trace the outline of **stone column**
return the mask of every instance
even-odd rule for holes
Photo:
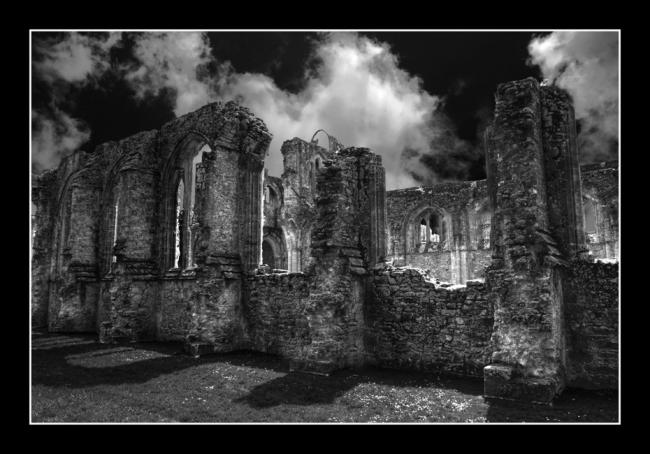
[[[549,230],[559,247],[566,255],[566,259],[573,259],[584,255],[587,251],[584,235],[580,175],[577,151],[575,117],[571,98],[568,93],[555,87],[545,86],[540,89],[541,101],[542,134],[549,226]]]
[[[385,261],[386,252],[386,240],[387,236],[386,227],[386,202],[385,195],[386,191],[385,184],[385,170],[382,165],[381,156],[376,155],[372,155],[368,163],[368,207],[370,214],[370,239],[368,255],[368,266],[372,268],[376,263]]]
[[[376,207],[377,197],[370,197],[369,186],[379,183],[375,180],[380,172],[369,170],[380,163],[368,149],[349,148],[339,152],[331,161],[325,161],[317,179],[316,202],[316,218],[311,236],[311,263],[305,271],[310,278],[310,297],[305,309],[311,332],[311,343],[303,348],[299,358],[293,358],[291,369],[319,373],[328,373],[337,368],[362,365],[364,360],[363,326],[363,303],[365,299],[367,267],[370,254],[376,254],[379,249],[373,242],[370,232],[379,225],[385,225],[385,211]],[[371,213],[374,209],[376,218],[372,220]]]
[[[491,341],[493,345],[492,363],[484,368],[485,396],[544,402],[549,402],[564,387],[564,345],[562,305],[563,301],[561,276],[557,268],[559,255],[552,237],[548,235],[549,213],[544,165],[544,137],[542,115],[545,111],[538,82],[530,78],[499,85],[496,96],[495,120],[486,135],[488,188],[495,210],[492,226],[494,244],[492,265],[487,270],[486,281],[495,310],[494,327]]]

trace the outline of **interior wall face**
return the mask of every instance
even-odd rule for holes
[[[390,191],[386,192],[387,208],[387,258],[396,266],[409,266],[423,269],[436,281],[464,285],[468,280],[484,278],[484,269],[491,255],[489,240],[491,209],[488,202],[485,180],[470,182],[444,183],[433,186]],[[423,227],[421,221],[428,218],[434,213],[439,223],[433,233],[429,224]]]

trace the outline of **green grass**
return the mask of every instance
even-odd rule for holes
[[[618,420],[617,393],[568,390],[550,406],[489,400],[482,397],[482,380],[438,377],[427,374],[370,368],[358,371],[343,370],[326,377],[289,372],[287,362],[275,356],[246,352],[207,355],[196,359],[182,354],[180,344],[148,343],[105,345],[97,343],[94,335],[59,335],[34,333],[32,348],[32,422],[511,422],[532,421],[614,422]]]

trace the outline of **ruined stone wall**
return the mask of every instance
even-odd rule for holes
[[[246,280],[245,315],[248,346],[257,350],[281,354],[291,359],[292,369],[321,373],[328,373],[337,368],[363,365],[366,359],[363,338],[364,324],[363,313],[368,277],[367,266],[381,257],[381,242],[374,241],[385,218],[385,208],[376,192],[384,192],[385,176],[376,170],[381,167],[381,158],[364,148],[347,148],[336,152],[328,159],[322,161],[315,176],[316,184],[311,189],[314,206],[309,246],[312,260],[303,273],[277,274],[263,274],[263,269]]]
[[[490,262],[491,253],[488,235],[485,239],[481,225],[488,224],[488,230],[492,211],[488,202],[486,180],[468,182],[442,183],[429,187],[413,188],[389,191],[386,193],[387,205],[387,259],[399,266],[411,266],[431,271],[434,277],[441,282],[449,282],[460,284],[472,279],[484,278],[484,269]],[[417,235],[417,215],[428,209],[434,210],[443,223],[440,244],[432,246],[422,245],[421,250],[413,249],[413,235]]]
[[[619,259],[619,232],[618,219],[619,215],[618,182],[619,177],[618,166],[618,161],[608,161],[603,163],[581,166],[582,194],[582,200],[585,216],[590,216],[590,220],[585,218],[585,239],[590,253],[594,258],[605,259]]]
[[[40,218],[39,229],[35,234],[37,252],[32,259],[35,268],[45,272],[45,276],[38,276],[34,282],[47,282],[47,290],[37,295],[41,299],[37,307],[47,306],[47,326],[50,331],[57,332],[77,331],[84,332],[92,332],[96,330],[96,316],[99,286],[97,280],[97,260],[95,244],[98,233],[95,221],[99,208],[99,195],[101,190],[96,162],[91,154],[79,152],[66,158],[54,173],[46,172],[39,181],[42,190],[52,191],[48,196],[39,197],[38,211],[51,215],[49,219]],[[44,266],[45,260],[49,261],[48,266]]]
[[[569,386],[585,388],[607,388],[616,389],[618,385],[618,375],[619,365],[618,360],[619,272],[618,263],[610,264],[577,260],[571,263],[571,283],[577,298],[569,301],[565,309],[567,336],[567,379]]]
[[[256,351],[278,354],[288,358],[300,358],[304,347],[312,342],[307,309],[310,294],[310,285],[309,278],[302,273],[292,273],[290,274],[272,274],[251,276],[247,278],[248,297],[245,304],[245,310],[250,348]]]
[[[490,343],[493,321],[493,309],[488,300],[485,284],[477,281],[468,281],[466,286],[454,286],[446,288],[425,280],[424,276],[416,270],[387,267],[373,271],[373,293],[367,302],[365,311],[366,329],[366,348],[371,361],[382,367],[406,368],[463,375],[482,376],[483,367],[489,363],[492,351]]]
[[[565,354],[564,323],[562,312],[564,301],[563,258],[569,251],[558,251],[558,243],[549,229],[557,226],[557,217],[549,216],[556,208],[548,206],[547,189],[556,197],[570,189],[555,183],[548,189],[544,165],[549,158],[546,154],[556,150],[564,153],[575,152],[575,147],[570,144],[559,144],[554,148],[547,146],[546,138],[556,134],[544,130],[543,114],[549,109],[543,103],[550,98],[539,94],[550,87],[540,87],[536,80],[529,78],[498,85],[494,121],[486,133],[488,190],[495,212],[492,221],[493,259],[487,274],[486,283],[495,312],[492,363],[484,369],[485,393],[490,396],[549,402],[564,387]],[[565,116],[551,127],[567,131],[569,118]],[[563,103],[562,109],[571,109],[567,95],[553,101]],[[564,227],[566,232],[575,230],[575,224]],[[563,136],[562,141],[575,140],[574,136]]]
[[[246,109],[234,103],[213,103],[163,125],[160,130],[142,132],[118,141],[99,145],[93,153],[77,152],[63,161],[60,167],[35,179],[34,290],[33,308],[35,325],[43,324],[45,307],[49,329],[61,331],[99,331],[102,341],[124,338],[138,340],[158,338],[210,343],[216,348],[231,349],[239,343],[244,331],[241,309],[242,273],[254,270],[261,260],[262,220],[262,178],[263,160],[271,138],[264,124]],[[194,209],[186,216],[189,227],[183,231],[187,259],[182,267],[174,269],[177,182],[190,169],[186,182],[195,181]]]
[[[283,156],[284,169],[281,179],[283,190],[283,205],[281,215],[281,227],[286,237],[288,260],[288,271],[293,272],[304,271],[311,261],[311,230],[316,217],[315,198],[317,176],[322,169],[317,169],[316,162],[321,167],[323,160],[331,158],[332,154],[329,150],[298,138],[294,138],[284,142],[281,149]]]
[[[31,300],[32,326],[38,328],[46,328],[48,321],[48,307],[50,279],[53,226],[54,211],[55,203],[52,199],[56,193],[54,189],[56,182],[56,171],[49,170],[39,176],[33,175],[32,180],[32,218],[31,257],[32,265]]]

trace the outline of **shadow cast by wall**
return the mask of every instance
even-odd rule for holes
[[[181,343],[156,343],[152,342],[100,344],[93,335],[49,335],[45,337],[35,337],[32,346],[32,385],[42,385],[56,387],[81,388],[102,385],[134,384],[143,383],[155,378],[200,365],[212,363],[228,363],[234,365],[269,369],[279,372],[288,372],[288,363],[274,356],[252,352],[237,352],[208,355],[196,358],[184,354]],[[161,356],[136,360],[116,365],[96,366],[79,365],[72,362],[75,357],[83,357],[86,361],[96,359],[101,362],[113,355],[138,351],[151,352]]]
[[[465,394],[477,396],[483,394],[482,381],[473,378],[463,379],[441,376],[411,371],[402,371],[368,367],[357,370],[339,370],[328,376],[313,375],[301,372],[291,372],[286,375],[266,382],[252,389],[249,394],[237,400],[256,408],[265,408],[284,404],[295,405],[307,405],[332,403],[351,389],[361,384],[368,383],[374,383],[380,386],[397,388],[404,387],[444,388],[450,390],[455,390]]]

